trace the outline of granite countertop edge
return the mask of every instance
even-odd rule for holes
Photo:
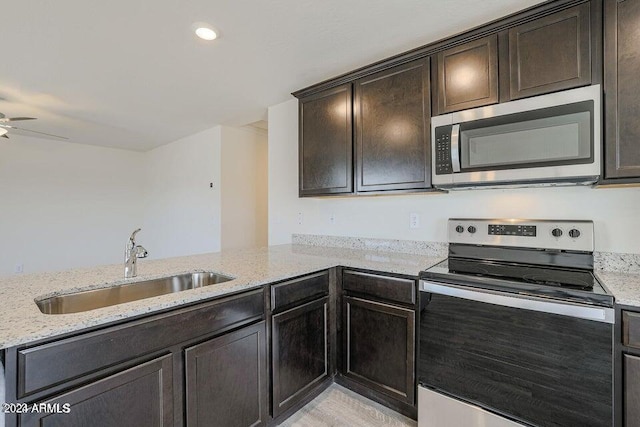
[[[118,322],[130,318],[134,318],[232,294],[259,288],[268,284],[339,266],[369,270],[417,277],[420,271],[442,261],[445,257],[367,250],[300,245],[274,245],[266,248],[225,251],[215,253],[155,260],[141,260],[138,266],[138,278],[122,280],[122,265],[111,265],[65,271],[12,276],[0,278],[0,349],[31,343]],[[177,274],[196,272],[209,271],[225,274],[235,278],[231,281],[209,286],[126,303],[75,314],[49,315],[40,312],[34,301],[54,296],[81,291],[113,286]]]
[[[595,272],[597,277],[605,287],[614,297],[616,305],[621,305],[639,309],[640,311],[640,273],[611,271],[607,270],[599,270]]]
[[[445,258],[441,253],[421,254],[297,244],[287,244],[254,249],[234,250],[205,254],[155,260],[142,260],[138,266],[139,277],[123,281],[121,264],[64,271],[11,276],[0,278],[0,349],[36,342],[87,329],[108,325],[128,319],[152,314],[261,287],[268,284],[339,266],[417,277],[420,271],[435,265]],[[140,281],[177,274],[197,272],[210,271],[233,276],[233,280],[219,284],[102,308],[81,313],[62,315],[47,315],[40,312],[34,301],[58,295]],[[640,308],[640,273],[598,270],[597,277],[614,296],[616,304]]]

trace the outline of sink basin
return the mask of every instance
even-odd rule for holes
[[[119,304],[202,287],[222,283],[233,279],[232,277],[210,272],[197,272],[125,284],[53,297],[41,300],[36,302],[41,312],[45,314],[62,314],[77,313]]]

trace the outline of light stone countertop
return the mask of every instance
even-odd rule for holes
[[[289,278],[337,266],[375,270],[383,272],[417,276],[420,271],[441,261],[444,257],[366,250],[300,245],[280,245],[266,248],[246,250],[233,250],[216,253],[158,260],[142,260],[138,262],[138,277],[123,281],[123,264],[111,265],[58,272],[11,276],[0,279],[0,349],[22,344],[161,310],[257,287]],[[234,280],[219,284],[141,300],[74,314],[58,315],[45,315],[40,312],[34,300],[77,291],[93,289],[177,274],[197,271],[213,271],[233,276]]]
[[[616,304],[632,306],[640,308],[640,274],[627,272],[600,271],[596,271],[596,275],[609,291],[614,295]]]

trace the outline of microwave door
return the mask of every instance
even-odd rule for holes
[[[485,117],[460,123],[456,138],[452,134],[451,147],[452,160],[457,160],[460,169],[453,176],[453,185],[486,185],[494,183],[524,184],[536,182],[594,182],[599,174],[600,160],[600,109],[597,100],[586,100],[567,104],[550,106],[538,109]]]

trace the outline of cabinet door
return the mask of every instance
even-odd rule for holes
[[[205,342],[185,350],[186,390],[186,414],[188,427],[231,427],[236,426],[240,427],[264,425],[267,415],[267,385],[265,341],[265,321],[256,324]]]
[[[345,371],[344,375],[374,390],[401,401],[413,405],[415,394],[415,311],[390,305],[347,296],[343,298],[344,314],[343,318],[344,340],[343,364]]]
[[[430,137],[429,124],[431,114],[430,110],[429,59],[426,58],[380,72],[357,81],[354,88],[355,95],[356,153],[356,188],[357,192],[411,189],[422,189],[430,187],[431,176],[430,161]]]
[[[604,103],[606,107],[605,122],[605,178],[635,178],[635,181],[640,181],[640,113],[640,78],[638,78],[640,67],[640,33],[637,26],[640,21],[640,2],[636,0],[619,1],[615,0],[605,0],[605,98]]]
[[[328,377],[328,348],[327,344],[328,324],[328,297],[320,299],[273,316],[272,321],[272,368],[273,390],[273,416],[276,417],[297,403],[318,384]]]
[[[586,2],[578,6],[520,25],[509,30],[509,63],[510,99],[516,99],[591,84],[590,3]]]
[[[352,154],[353,150],[352,121],[352,87],[350,83],[300,99],[299,108],[299,196],[306,196],[353,192],[353,177]]]
[[[637,357],[629,355],[624,355],[624,404],[625,408],[624,413],[624,425],[627,427],[640,427],[640,357]]]
[[[42,403],[61,413],[28,413],[20,416],[20,425],[26,427],[30,426],[51,427],[84,427],[89,426],[110,427],[169,426],[173,425],[173,398],[172,356],[168,355],[139,365],[119,373],[71,391]],[[64,413],[65,409],[64,404],[71,404],[68,413]]]
[[[448,49],[439,53],[437,58],[438,76],[438,88],[437,93],[439,114],[487,105],[498,102],[498,69],[497,36],[495,34]]]

